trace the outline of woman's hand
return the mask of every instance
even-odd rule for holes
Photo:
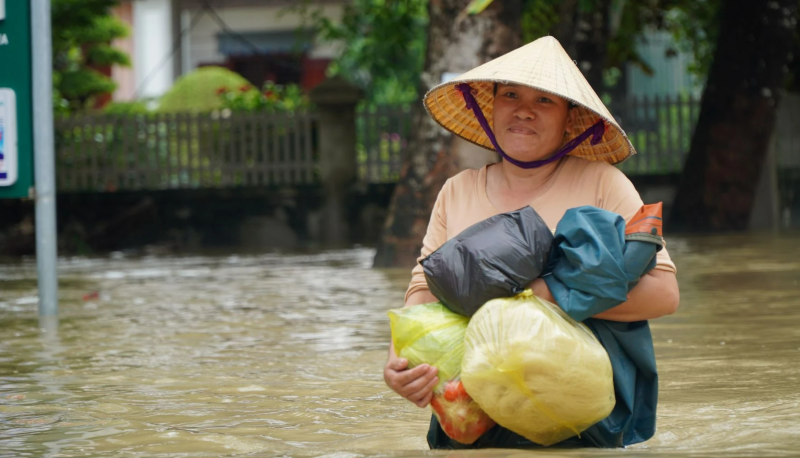
[[[420,365],[412,369],[408,369],[408,360],[398,357],[395,353],[393,345],[391,345],[389,351],[389,357],[384,370],[384,380],[388,386],[402,397],[422,408],[426,407],[429,403],[433,395],[433,387],[437,384],[439,380],[437,376],[438,369],[427,364]]]

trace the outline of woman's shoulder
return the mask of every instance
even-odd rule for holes
[[[486,165],[482,168],[478,169],[466,169],[458,173],[449,179],[453,184],[469,184],[477,182],[478,178],[482,171],[486,169]]]
[[[603,161],[596,161],[574,156],[567,156],[567,161],[564,167],[568,169],[568,175],[579,176],[581,180],[600,181],[607,181],[628,180],[627,176],[615,166]]]
[[[466,169],[458,173],[447,180],[443,188],[454,191],[469,189],[473,189],[478,182],[482,173],[485,175],[485,167],[481,169]]]
[[[587,171],[588,172],[601,174],[612,173],[622,173],[616,167],[605,161],[591,160],[585,158],[574,156],[567,156],[567,165],[577,170]]]

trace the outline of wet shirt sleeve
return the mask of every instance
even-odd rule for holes
[[[643,204],[641,197],[629,179],[619,170],[613,167],[605,168],[603,176],[599,182],[599,188],[597,192],[598,199],[597,206],[606,210],[614,212],[621,215],[628,223]],[[657,253],[656,269],[672,272],[676,274],[676,268],[666,248],[666,241],[664,248]]]
[[[410,295],[418,291],[429,289],[425,277],[420,261],[444,244],[447,240],[446,215],[448,189],[451,185],[451,179],[445,183],[437,198],[433,208],[421,251],[421,255],[418,257],[416,266],[412,269],[412,278],[406,293],[404,302],[407,302]]]

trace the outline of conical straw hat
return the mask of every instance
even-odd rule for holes
[[[493,117],[494,83],[513,83],[527,86],[557,95],[574,103],[577,110],[573,132],[565,137],[564,144],[579,135],[602,118],[606,123],[606,129],[599,143],[591,145],[589,141],[584,141],[569,154],[592,160],[604,161],[614,164],[620,163],[636,153],[629,139],[555,37],[543,37],[480,66],[430,90],[424,97],[424,104],[428,112],[442,127],[471,142],[490,150],[495,150],[472,111],[466,107],[464,97],[455,87],[458,83],[469,83],[476,100],[491,125]]]

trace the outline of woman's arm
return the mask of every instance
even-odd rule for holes
[[[602,313],[595,315],[594,318],[612,321],[629,322],[653,319],[672,314],[677,310],[680,299],[679,290],[675,274],[666,270],[652,269],[649,273],[645,274],[634,288],[630,291],[627,301]],[[543,279],[538,278],[531,285],[534,294],[551,302],[556,302]]]
[[[627,301],[613,308],[594,316],[595,318],[613,321],[630,322],[657,318],[675,313],[679,305],[680,297],[679,290],[675,274],[664,270],[653,269],[642,277],[639,283],[630,291]]]
[[[428,287],[421,261],[442,246],[447,240],[447,211],[449,197],[448,196],[452,194],[451,189],[452,178],[445,183],[436,200],[433,207],[425,235],[422,241],[421,251],[416,264],[412,270],[412,277],[405,296],[405,302],[406,306],[429,302],[435,302],[436,300],[417,302],[410,304],[409,299],[416,293],[422,291],[428,291]]]
[[[387,362],[384,369],[384,379],[387,385],[395,392],[422,408],[428,406],[433,394],[432,389],[438,382],[438,369],[425,363],[408,370],[408,360],[404,358],[399,358],[395,352],[393,344],[390,342]],[[445,243],[446,239],[445,194],[450,182],[448,179],[441,191],[434,205],[426,234],[423,240],[423,245],[419,261]],[[412,279],[406,294],[405,307],[434,302],[438,300],[429,292],[422,268],[419,262],[412,271]]]
[[[406,301],[404,308],[410,307],[415,305],[433,303],[439,300],[427,289],[420,289],[409,295],[408,299]]]

